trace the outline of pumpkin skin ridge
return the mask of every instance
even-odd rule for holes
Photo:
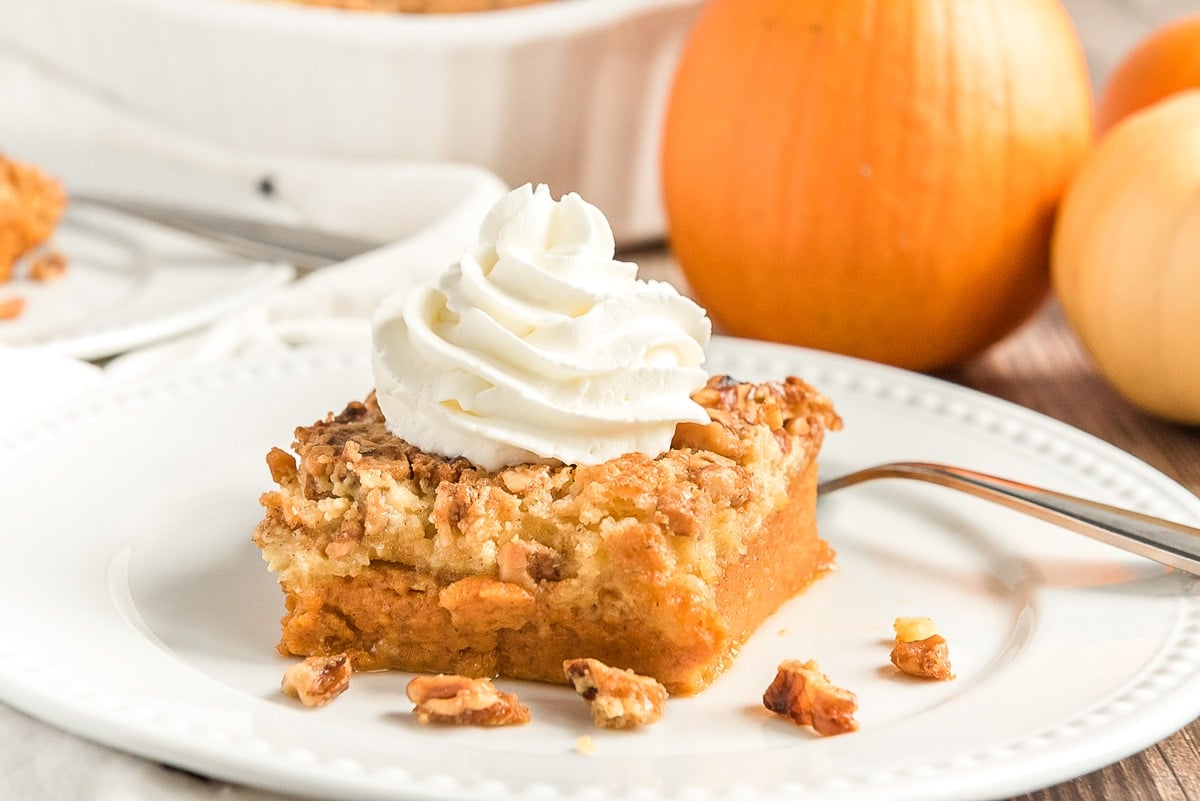
[[[879,46],[875,64],[892,64],[916,57],[926,72],[893,68],[890,80],[877,80],[861,96],[863,107],[887,101],[908,110],[899,122],[858,115],[854,81],[844,83],[845,120],[863,119],[842,136],[812,108],[828,104],[846,51],[865,46],[844,31],[857,3],[824,4],[747,2],[791,15],[792,30],[821,26],[826,43],[802,43],[789,63],[795,73],[808,72],[811,81],[764,78],[745,95],[767,106],[765,82],[779,90],[772,108],[799,106],[791,132],[763,131],[753,143],[689,127],[701,117],[704,101],[689,88],[693,43],[710,35],[709,26],[724,24],[729,38],[753,36],[725,18],[738,19],[729,2],[713,0],[694,28],[669,105],[663,154],[664,190],[671,245],[693,291],[718,324],[735,335],[791,342],[927,371],[963,360],[1015,329],[1042,304],[1049,290],[1048,255],[1054,209],[1068,173],[1082,156],[1091,138],[1090,88],[1083,57],[1064,10],[1058,4],[1005,0],[1023,8],[1050,8],[1062,29],[1048,36],[1071,39],[1058,56],[1058,73],[1079,90],[1059,120],[1024,133],[1004,114],[981,117],[976,107],[988,99],[1005,110],[1012,91],[1032,93],[1034,107],[1055,110],[1042,93],[995,78],[994,62],[1009,63],[1017,46],[994,35],[983,56],[967,47],[940,51],[946,64],[931,66],[916,27]],[[730,152],[738,174],[711,178],[717,196],[699,200],[706,178],[685,175],[698,168],[685,141],[684,131],[706,139],[709,164]],[[944,20],[926,23],[956,30],[967,24],[985,32],[1006,14],[994,3],[983,3],[984,14],[944,5]],[[927,97],[912,87],[921,81],[957,85],[972,80],[975,96],[940,105],[935,100],[904,106],[901,95]],[[1052,179],[1009,165],[1037,148],[1019,138],[1027,137],[1053,152]],[[894,31],[905,11],[873,4],[874,23]],[[857,290],[883,273],[892,294],[873,300]],[[973,188],[974,178],[956,178],[955,160],[979,166],[981,188]],[[1040,130],[1056,125],[1071,129],[1057,141]],[[746,68],[740,55],[730,55],[727,74]],[[744,49],[779,56],[766,44],[750,43]],[[746,176],[769,164],[753,191]],[[722,221],[705,210],[714,207],[735,210]],[[786,160],[754,153],[773,149],[787,153]],[[1022,30],[1030,21],[1023,17],[1002,31]],[[866,324],[867,318],[889,319],[887,326]],[[1020,213],[1004,213],[1002,207],[1020,204]],[[788,136],[805,141],[774,147]],[[940,229],[946,219],[953,222],[952,235]],[[746,212],[758,202],[760,220]],[[741,130],[755,130],[755,124],[742,119]],[[1013,309],[991,314],[993,303]],[[973,296],[974,307],[964,304],[961,295]],[[969,259],[983,266],[959,269]]]

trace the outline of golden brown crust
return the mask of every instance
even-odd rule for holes
[[[16,260],[48,238],[58,223],[66,204],[66,193],[58,182],[34,166],[15,161],[0,155],[0,283],[10,278]]]
[[[301,655],[349,650],[357,669],[383,668],[562,681],[562,661],[583,654],[654,677],[674,693],[696,693],[730,663],[738,647],[767,615],[832,564],[833,552],[817,537],[814,516],[816,455],[825,431],[841,425],[828,400],[799,380],[747,386],[716,377],[695,396],[713,417],[709,426],[679,426],[673,448],[657,458],[632,453],[596,466],[525,464],[489,473],[465,461],[429,455],[388,433],[373,396],[296,433],[295,457],[275,448],[267,462],[278,488],[261,496],[267,515],[254,534],[287,597],[280,652]]]

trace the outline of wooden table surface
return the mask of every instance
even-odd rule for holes
[[[1200,428],[1177,426],[1145,415],[1116,394],[1098,373],[1065,322],[1057,303],[1050,299],[1038,315],[1003,342],[959,368],[939,373],[938,377],[1014,402],[1084,430],[1138,457],[1200,496]],[[1020,797],[1020,801],[1200,801],[1200,718],[1165,741],[1113,765],[1074,780]],[[675,263],[664,250],[648,250],[622,256],[640,264],[642,277],[666,280],[688,291]]]

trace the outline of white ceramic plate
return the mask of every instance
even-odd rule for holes
[[[0,298],[18,294],[26,299],[25,311],[15,320],[0,321],[0,344],[42,348],[57,354],[86,359],[101,358],[194,330],[257,300],[292,279],[292,267],[280,264],[256,264],[226,256],[200,241],[113,214],[91,210],[72,210],[67,214],[49,246],[66,254],[70,268],[61,280],[39,283],[21,277],[0,287]]]
[[[272,361],[236,363],[111,389],[22,431],[0,432],[0,605],[10,610],[0,634],[0,697],[18,708],[85,737],[198,772],[283,792],[348,799],[785,799],[979,799],[1003,797],[1067,779],[1146,747],[1194,719],[1200,710],[1200,602],[1196,580],[1001,508],[939,488],[899,482],[868,484],[821,501],[822,532],[839,550],[840,568],[786,606],[748,643],[734,667],[698,698],[673,699],[661,724],[632,733],[594,730],[582,702],[565,688],[502,682],[532,707],[531,725],[499,730],[421,728],[409,713],[404,674],[363,674],[328,708],[307,711],[281,695],[277,684],[288,661],[273,654],[282,599],[248,538],[260,515],[256,496],[270,484],[263,456],[271,445],[288,446],[292,429],[365,394],[371,384],[364,355],[325,350]],[[935,380],[847,359],[776,346],[717,339],[710,360],[711,369],[758,380],[799,372],[827,391],[845,416],[846,429],[829,437],[823,465],[828,473],[898,457],[954,462],[1183,520],[1200,520],[1200,501],[1145,464],[1080,432],[1011,405]],[[861,732],[825,740],[762,711],[758,699],[783,658],[815,658],[835,682],[859,693]],[[887,662],[892,619],[901,614],[935,617],[949,642],[957,680],[928,684],[897,677]],[[594,738],[594,756],[575,751],[578,736]]]

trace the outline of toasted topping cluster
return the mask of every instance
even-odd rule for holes
[[[819,443],[824,430],[840,430],[841,421],[832,408],[831,403],[800,378],[792,376],[780,381],[757,384],[736,381],[728,376],[715,376],[691,397],[708,411],[711,422],[707,424],[683,423],[677,427],[673,447],[710,451],[739,461],[744,455],[747,447],[746,429],[766,424],[785,453],[791,450],[794,437],[800,437],[806,444]]]
[[[289,668],[284,674],[281,685],[285,694],[299,699],[306,707],[324,706],[339,696],[349,687],[352,671],[351,661],[347,654],[341,653],[330,656],[312,656]]]
[[[556,474],[572,471],[573,467],[554,464],[521,464],[494,472],[480,470],[461,457],[450,459],[427,453],[387,432],[374,392],[363,402],[351,402],[340,414],[327,416],[325,420],[296,430],[296,448],[302,459],[292,472],[301,475],[306,498],[315,500],[334,494],[336,485],[354,468],[385,468],[399,479],[413,479],[421,486],[436,487],[444,482],[495,485],[514,495],[524,495],[558,479]],[[815,452],[826,431],[841,429],[842,422],[828,399],[797,377],[759,384],[737,382],[726,376],[715,376],[691,397],[710,414],[710,424],[680,423],[670,451],[654,461],[687,459],[689,455],[677,451],[708,451],[706,464],[737,462],[760,444],[752,431],[765,423],[778,439],[797,437]],[[272,475],[279,483],[281,476],[272,464]],[[637,468],[623,463],[622,469]]]
[[[857,698],[853,692],[834,686],[813,660],[806,661],[788,660],[779,665],[776,677],[763,695],[763,704],[768,710],[785,717],[802,726],[810,726],[820,735],[834,735],[857,731],[858,724],[854,717],[857,707]]]
[[[937,626],[932,619],[925,617],[902,617],[895,620],[896,643],[891,652],[891,662],[903,673],[913,677],[938,680],[949,680],[954,678],[951,668],[946,640],[937,632]]]
[[[530,719],[529,709],[521,704],[515,694],[499,691],[489,679],[440,674],[418,676],[410,681],[406,691],[409,698],[415,705],[413,712],[422,724],[438,724],[492,726],[526,724]]]
[[[668,697],[667,688],[651,677],[639,675],[630,670],[615,669],[591,657],[564,661],[564,674],[577,693],[589,703],[594,723],[603,728],[624,729],[651,724],[661,719]]]
[[[568,581],[594,569],[598,559],[626,559],[622,543],[636,539],[654,559],[637,559],[638,564],[662,564],[664,572],[682,556],[696,561],[696,575],[711,581],[746,549],[746,539],[789,497],[786,477],[797,474],[815,459],[825,431],[842,425],[827,399],[797,378],[755,386],[718,378],[694,395],[713,417],[708,425],[680,424],[671,450],[655,458],[633,452],[591,467],[535,462],[488,472],[461,458],[449,459],[426,453],[389,433],[373,394],[316,424],[295,429],[294,455],[274,448],[266,460],[278,488],[261,496],[268,515],[254,539],[284,583],[325,575],[354,576],[371,563],[428,564],[447,579],[482,574],[532,591],[550,582]]]

